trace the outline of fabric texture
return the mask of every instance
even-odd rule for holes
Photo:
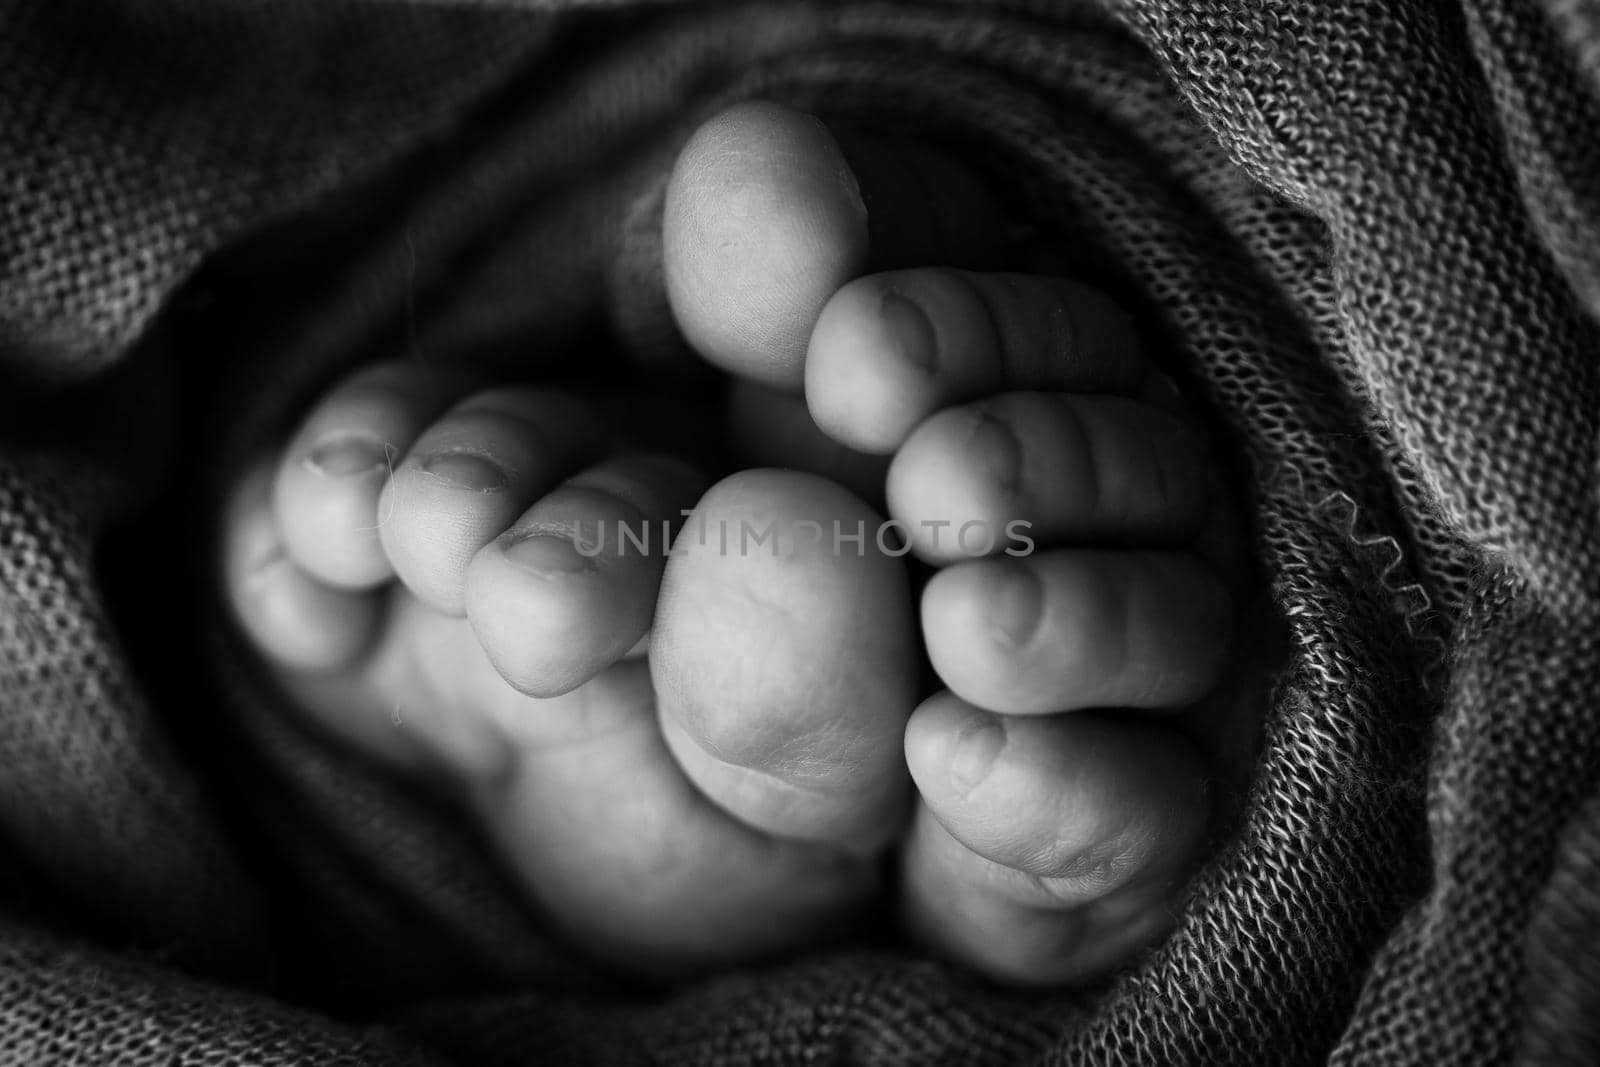
[[[429,4],[363,0],[20,0],[0,20],[0,1063],[226,1064],[797,1063],[1600,1063],[1600,570],[1596,483],[1600,388],[1600,5],[1593,0],[1026,0],[735,4]],[[218,491],[335,374],[376,355],[536,368],[600,349],[667,365],[680,353],[659,280],[660,194],[673,153],[697,122],[732,100],[778,98],[869,130],[933,139],[968,154],[1061,251],[1063,269],[1110,286],[1226,430],[1287,651],[1243,812],[1199,873],[1173,935],[1099,989],[1021,996],[891,945],[861,946],[660,991],[623,990],[572,962],[456,815],[298,727],[226,630],[209,565]]]

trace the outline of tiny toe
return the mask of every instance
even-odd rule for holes
[[[1186,861],[1206,829],[1207,805],[1200,763],[1183,736],[1166,724],[1087,712],[1049,716],[1007,717],[977,708],[946,691],[922,703],[908,724],[904,745],[908,767],[926,806],[964,847],[991,861],[1029,876],[1026,903],[1074,906],[1091,902],[1136,881],[1167,876]]]
[[[1006,713],[1029,714],[1097,707],[1165,708],[1190,705],[1218,684],[1232,646],[1233,600],[1219,577],[1198,558],[1183,552],[1056,550],[1010,559],[998,558],[955,564],[935,574],[924,589],[921,612],[924,638],[934,669],[954,693],[977,705]]]
[[[999,979],[1028,985],[1090,980],[1123,963],[1172,924],[1171,897],[1205,837],[1210,805],[1201,764],[1187,740],[1168,726],[1087,713],[1009,718],[975,708],[949,693],[938,694],[921,705],[906,728],[906,760],[922,799],[906,842],[902,880],[908,926],[927,943]]]
[[[706,795],[745,823],[785,838],[813,841],[861,852],[879,849],[899,828],[907,793],[900,743],[917,676],[904,566],[880,550],[875,539],[881,520],[863,502],[830,481],[797,472],[760,470],[734,474],[708,491],[678,538],[663,583],[650,656],[665,738],[684,770]]]
[[[317,581],[291,559],[278,532],[271,504],[272,473],[264,464],[241,481],[228,504],[223,539],[223,583],[233,614],[256,649],[278,666],[299,672],[320,673],[342,670],[357,661],[370,646],[382,615],[381,599],[378,593],[334,588]]]
[[[934,950],[996,980],[1028,988],[1093,982],[1122,966],[1172,927],[1176,917],[1172,905],[1173,887],[1153,883],[1123,889],[1085,905],[1062,904],[1045,880],[992,861],[967,848],[923,805],[918,805],[904,843],[901,870],[901,914],[912,937]]]
[[[1144,403],[1115,396],[1050,393],[1011,393],[937,413],[916,428],[895,457],[888,474],[887,493],[891,516],[907,524],[911,545],[920,558],[936,565],[1024,546],[1022,537],[1046,546],[1112,540],[1119,546],[1185,545],[1199,533],[1210,506],[1206,453],[1199,434],[1184,420]]]
[[[551,697],[568,692],[635,650],[650,629],[663,569],[673,533],[705,487],[705,480],[686,464],[665,457],[634,456],[615,459],[578,474],[542,498],[473,558],[466,572],[466,611],[484,648],[499,673],[516,688],[532,696]]]
[[[768,101],[734,105],[701,126],[681,151],[668,184],[663,223],[664,262],[668,294],[682,333],[706,359],[738,375],[791,390],[801,386],[808,341],[822,308],[841,285],[873,266],[913,262],[975,262],[992,251],[997,235],[1009,233],[996,199],[963,157],[930,145],[892,143],[859,131],[836,132],[814,117]]]
[[[837,290],[822,310],[810,339],[804,366],[806,399],[819,427],[842,443],[863,452],[886,454],[898,448],[918,423],[941,408],[1006,390],[1051,390],[1138,395],[1150,374],[1130,318],[1100,292],[1073,282],[1045,276],[979,273],[940,267],[880,273],[857,279]]]
[[[378,537],[379,497],[391,471],[431,417],[449,401],[449,387],[430,371],[412,364],[384,363],[360,370],[335,387],[304,420],[279,462],[273,489],[273,501],[279,527],[290,556],[313,577],[327,584],[352,589],[369,588],[391,578],[394,573]]]
[[[773,385],[796,385],[810,328],[832,291],[865,268],[868,251],[867,213],[855,180],[835,139],[818,119],[779,105],[756,102],[736,106],[706,122],[683,148],[669,182],[663,229],[667,289],[682,333],[704,357],[724,368]]]
[[[602,451],[601,417],[568,394],[536,389],[494,389],[477,393],[456,405],[418,437],[391,477],[378,504],[380,541],[397,575],[422,602],[446,614],[464,614],[464,583],[469,563],[483,547],[505,531],[523,510],[560,480]]]

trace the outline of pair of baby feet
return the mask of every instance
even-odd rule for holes
[[[880,243],[896,240],[891,198],[868,220],[859,184],[907,181],[869,149],[850,152],[818,121],[772,104],[747,104],[712,119],[687,144],[669,181],[664,238],[668,294],[684,337],[737,381],[735,430],[785,469],[742,470],[714,484],[681,459],[621,451],[613,425],[580,397],[530,386],[471,390],[440,373],[398,362],[361,369],[321,398],[285,447],[237,485],[226,517],[224,585],[241,626],[290,699],[321,725],[386,763],[443,781],[462,797],[533,898],[584,947],[635,972],[668,973],[748,960],[826,938],[892,891],[911,937],[994,977],[1028,984],[1080,980],[1114,967],[1168,926],[1174,889],[1208,825],[1207,767],[1194,736],[1152,712],[1193,707],[1224,680],[1238,595],[1227,559],[1239,547],[1213,486],[1203,442],[1172,388],[1141,355],[1129,320],[1099,293],[1056,278],[930,268],[866,274]],[[934,190],[970,200],[977,183],[946,158]],[[932,568],[916,619],[905,549]],[[857,481],[885,501],[892,524],[838,481]],[[923,699],[923,650],[945,688]]]

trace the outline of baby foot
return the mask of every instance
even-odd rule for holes
[[[523,387],[470,392],[415,365],[383,364],[353,374],[321,399],[283,450],[240,482],[228,511],[224,575],[235,615],[289,697],[316,722],[376,758],[440,784],[467,804],[533,898],[585,948],[638,973],[677,972],[777,952],[838,929],[880,890],[874,854],[902,827],[909,785],[897,746],[914,701],[911,620],[902,564],[877,552],[836,561],[805,545],[733,555],[692,541],[667,571],[667,533],[691,507],[696,529],[741,531],[746,519],[879,522],[861,502],[822,478],[756,471],[726,480],[702,497],[705,480],[676,459],[616,453],[601,417],[576,397]]]
[[[905,756],[920,796],[904,847],[902,898],[909,928],[928,944],[1005,980],[1032,983],[1087,979],[1118,965],[1171,924],[1171,900],[1208,824],[1207,768],[1198,751],[1229,730],[1211,724],[1187,732],[1149,713],[1195,707],[1224,681],[1232,640],[1240,537],[1214,491],[1203,442],[1173,391],[1142,356],[1130,320],[1099,293],[1061,279],[928,268],[866,273],[921,241],[927,264],[963,259],[974,244],[930,224],[937,217],[973,220],[977,234],[1003,229],[979,182],[957,162],[928,153],[918,180],[882,171],[883,155],[854,142],[849,153],[821,122],[773,104],[736,106],[701,128],[681,155],[668,192],[665,223],[667,288],[685,334],[706,358],[750,382],[776,423],[792,426],[800,390],[818,433],[792,447],[795,465],[839,467],[838,447],[889,458],[887,506],[919,557],[939,569],[921,594],[921,632],[934,668],[947,687],[917,708],[904,735]]]

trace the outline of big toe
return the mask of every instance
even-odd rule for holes
[[[692,136],[678,158],[667,189],[663,235],[667,291],[681,331],[703,357],[729,371],[771,385],[795,389],[801,386],[807,346],[823,307],[841,286],[869,269],[904,262],[979,262],[1007,229],[997,205],[974,170],[952,156],[921,145],[892,145],[830,127],[814,117],[774,103],[752,102],[734,106],[711,119]]]
[[[785,838],[815,841],[863,852],[882,847],[899,828],[909,790],[900,741],[915,698],[916,658],[906,576],[893,545],[880,545],[881,519],[858,498],[826,479],[790,471],[760,470],[734,474],[708,492],[679,535],[660,590],[651,660],[664,736],[686,773],[706,795],[747,824]]]

